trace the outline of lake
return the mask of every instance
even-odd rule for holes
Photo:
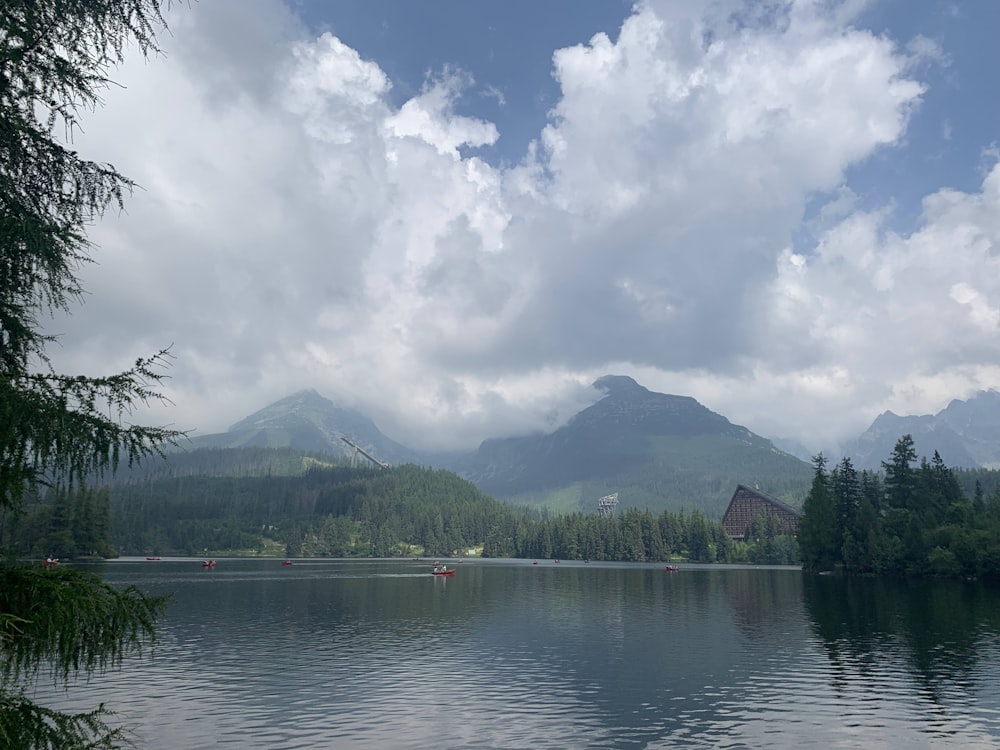
[[[509,560],[467,560],[452,578],[433,577],[428,563],[396,560],[301,560],[286,568],[276,560],[222,559],[214,570],[202,570],[199,560],[117,560],[93,568],[115,585],[134,584],[151,594],[174,593],[175,601],[161,622],[160,642],[151,656],[127,660],[124,668],[52,695],[43,683],[34,696],[80,711],[105,701],[146,750],[186,750],[223,747],[286,750],[294,748],[847,748],[994,747],[1000,745],[1000,591],[973,584],[941,581],[895,582],[805,576],[799,570],[685,565],[673,573],[658,565]]]

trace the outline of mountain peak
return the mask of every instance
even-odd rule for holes
[[[464,474],[484,491],[505,498],[536,502],[539,496],[559,497],[559,504],[574,496],[597,498],[612,486],[632,494],[627,503],[639,507],[647,503],[662,506],[681,502],[680,496],[668,496],[671,481],[664,477],[676,477],[695,493],[703,492],[689,477],[706,470],[714,479],[704,483],[706,493],[720,495],[711,502],[723,507],[733,479],[764,466],[782,467],[777,470],[808,482],[809,465],[779,451],[767,440],[717,414],[690,397],[652,392],[628,376],[606,375],[594,381],[593,388],[605,394],[552,433],[483,441],[477,454],[464,465]],[[591,509],[589,498],[580,507]]]
[[[226,433],[201,436],[192,441],[196,447],[254,447],[289,448],[338,455],[351,455],[342,438],[346,437],[382,460],[392,463],[416,462],[417,456],[413,451],[385,436],[368,416],[352,408],[338,405],[311,388],[296,392],[268,405],[232,425]]]
[[[237,432],[251,427],[259,428],[287,421],[290,415],[296,415],[302,419],[309,419],[308,413],[322,413],[336,408],[332,402],[321,395],[314,389],[303,389],[281,399],[246,417],[230,427],[228,432]]]
[[[303,403],[308,404],[325,403],[332,403],[332,400],[326,398],[313,388],[307,388],[295,392],[288,396],[281,399],[273,404],[272,406],[279,404],[288,404]]]
[[[592,387],[610,394],[614,395],[622,393],[638,391],[647,391],[647,389],[640,385],[632,378],[628,376],[614,375],[609,374],[601,377],[593,382]]]
[[[964,468],[982,467],[993,468],[1000,465],[1000,393],[992,389],[977,392],[967,400],[952,399],[946,408],[935,414],[900,416],[888,410],[879,415],[862,435],[842,447],[843,454],[851,458],[856,468],[878,468],[882,459],[890,455],[896,441],[904,434],[911,434],[917,455],[925,457],[937,451],[949,466]]]

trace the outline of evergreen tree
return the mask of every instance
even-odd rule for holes
[[[886,495],[887,504],[892,508],[903,510],[909,509],[916,485],[916,476],[912,465],[917,458],[912,437],[908,434],[901,437],[895,445],[889,461],[881,463],[885,473]]]
[[[878,539],[881,533],[878,509],[883,491],[877,476],[873,472],[863,471],[860,477],[861,497],[853,524],[843,543],[843,559],[845,567],[848,571],[856,573],[873,573],[879,565],[878,555]]]
[[[984,493],[980,480],[977,478],[975,482],[975,486],[972,507],[973,512],[977,519],[981,518],[985,512],[986,507]]]
[[[834,544],[842,561],[844,556],[843,547],[845,543],[852,544],[856,519],[862,493],[860,480],[849,457],[844,457],[832,473],[831,482],[834,499],[835,527]]]
[[[110,67],[122,61],[126,44],[133,40],[145,54],[155,50],[155,31],[163,26],[159,0],[4,0],[0,12],[0,508],[19,510],[27,493],[47,484],[62,491],[122,462],[131,463],[154,452],[178,434],[170,430],[129,424],[135,409],[160,395],[156,390],[167,351],[139,360],[126,372],[99,377],[61,374],[53,370],[45,350],[52,339],[40,325],[43,315],[67,311],[82,295],[75,273],[91,256],[84,228],[110,207],[119,207],[133,184],[109,165],[83,160],[67,143],[76,128],[78,111],[100,105],[100,90],[109,84]],[[112,747],[120,744],[121,736],[106,724],[104,710],[72,717],[33,703],[23,683],[49,664],[63,681],[110,666],[154,633],[153,622],[162,602],[107,587],[94,577],[66,570],[41,570],[7,563],[0,571],[0,746],[14,748]]]
[[[837,536],[837,524],[835,502],[826,468],[826,459],[821,453],[813,457],[814,475],[811,487],[803,504],[803,514],[799,526],[799,538],[800,554],[804,568],[812,570],[825,570],[833,568],[841,559]]]
[[[696,562],[713,562],[711,546],[711,534],[708,524],[700,511],[696,509],[690,515],[687,520],[687,550],[689,559]]]

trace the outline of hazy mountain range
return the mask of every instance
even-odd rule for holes
[[[454,471],[495,497],[524,504],[541,505],[559,511],[592,510],[601,496],[619,491],[623,505],[665,509],[698,507],[719,516],[737,484],[753,484],[793,502],[802,500],[811,474],[808,464],[776,448],[770,441],[704,407],[693,398],[651,392],[627,376],[604,376],[593,384],[607,395],[575,416],[564,426],[551,433],[485,440],[475,452],[460,454],[431,453],[397,443],[381,433],[371,419],[354,410],[340,406],[312,390],[302,391],[276,402],[236,423],[227,432],[193,438],[187,448],[286,448],[345,457],[355,454],[345,437],[381,461],[392,463],[415,463]]]
[[[966,401],[953,399],[946,408],[934,415],[902,416],[887,411],[877,417],[871,426],[856,440],[843,446],[843,454],[850,457],[856,468],[878,469],[891,452],[896,442],[902,435],[911,434],[917,455],[930,458],[936,450],[947,466],[959,468],[1000,468],[1000,393],[993,389],[980,392]]]
[[[411,463],[452,470],[494,497],[564,512],[593,510],[599,497],[619,491],[622,504],[654,509],[698,508],[720,516],[737,484],[752,485],[797,505],[806,494],[813,470],[793,443],[774,443],[708,409],[693,398],[652,392],[629,377],[608,375],[595,381],[594,387],[606,395],[554,432],[485,440],[476,451],[459,454],[429,453],[416,446],[404,446],[384,435],[370,418],[353,409],[340,406],[310,389],[277,401],[233,425],[227,432],[193,438],[187,448],[279,448],[366,460],[344,438],[379,460],[392,464]],[[1000,394],[988,390],[967,401],[954,401],[938,415],[900,417],[889,411],[879,416],[866,432],[843,448],[857,468],[878,469],[902,434],[912,434],[918,455],[930,457],[936,449],[949,467],[1000,466]]]

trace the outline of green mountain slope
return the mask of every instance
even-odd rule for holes
[[[198,555],[228,551],[240,553],[351,556],[384,556],[406,554],[404,540],[435,553],[449,553],[486,538],[491,530],[512,525],[524,513],[482,494],[474,485],[452,473],[407,465],[388,469],[346,466],[314,467],[299,475],[235,476],[184,475],[119,484],[111,489],[112,544],[124,554],[173,554]]]
[[[459,467],[459,471],[487,493],[509,501],[541,506],[560,512],[594,510],[599,497],[618,491],[623,507],[648,508],[655,511],[699,508],[712,517],[721,517],[737,483],[752,485],[797,505],[803,499],[812,475],[810,465],[775,448],[771,442],[707,409],[692,398],[651,392],[628,377],[606,376],[593,384],[608,395],[578,414],[565,426],[551,434],[485,441],[475,456]]]
[[[770,441],[704,407],[693,398],[652,392],[625,376],[605,376],[593,384],[606,395],[553,433],[484,441],[477,452],[458,456],[424,454],[390,440],[364,415],[342,407],[312,391],[303,391],[280,400],[236,423],[227,433],[196,437],[163,466],[150,461],[136,472],[123,472],[126,478],[194,475],[239,477],[301,473],[311,465],[349,462],[354,451],[342,438],[346,436],[380,460],[397,465],[409,463],[450,470],[475,484],[482,492],[508,502],[540,507],[557,512],[592,512],[601,496],[619,491],[621,506],[660,511],[698,508],[712,518],[720,518],[737,484],[755,486],[796,506],[803,500],[813,473],[810,465],[774,447]]]

